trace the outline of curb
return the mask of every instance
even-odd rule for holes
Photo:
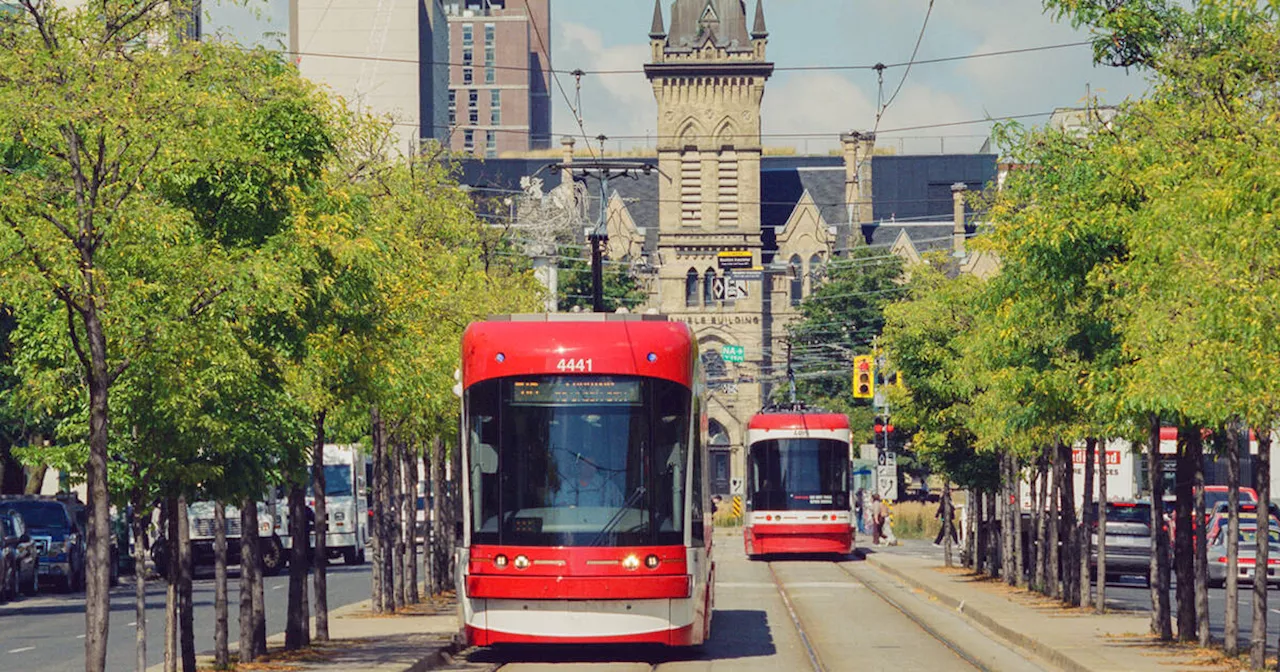
[[[1051,663],[1071,672],[1092,672],[1092,668],[1081,663],[1057,648],[1045,644],[1039,640],[1029,637],[1001,623],[996,619],[981,611],[966,606],[964,602],[937,590],[929,585],[910,576],[905,572],[877,559],[874,554],[867,554],[864,559],[877,568],[893,576],[914,588],[922,591],[963,616],[989,630],[1009,643],[1035,653]]]

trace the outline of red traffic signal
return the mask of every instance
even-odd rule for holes
[[[873,426],[875,434],[890,433],[894,432],[894,426],[882,417],[876,417]]]

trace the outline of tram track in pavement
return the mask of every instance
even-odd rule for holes
[[[811,664],[814,672],[827,672],[827,668],[823,664],[812,642],[788,592],[781,579],[778,577],[774,562],[769,562],[768,567],[770,575],[779,593]]]

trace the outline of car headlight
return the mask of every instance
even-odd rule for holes
[[[338,511],[333,514],[334,521],[345,521],[345,515],[342,511]]]

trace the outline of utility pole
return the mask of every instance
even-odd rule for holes
[[[794,408],[797,401],[796,394],[796,385],[794,372],[792,366],[792,344],[788,340],[787,347],[787,375],[789,386],[789,396],[791,405]]]
[[[592,280],[592,303],[594,312],[605,312],[603,289],[603,247],[607,242],[608,184],[611,177],[629,177],[636,180],[641,175],[648,175],[658,170],[657,166],[651,163],[632,161],[591,160],[549,164],[541,170],[555,170],[569,173],[575,182],[585,182],[590,179],[597,180],[600,186],[599,197],[599,215],[596,224],[587,235],[591,248]],[[601,142],[605,136],[600,136]]]

